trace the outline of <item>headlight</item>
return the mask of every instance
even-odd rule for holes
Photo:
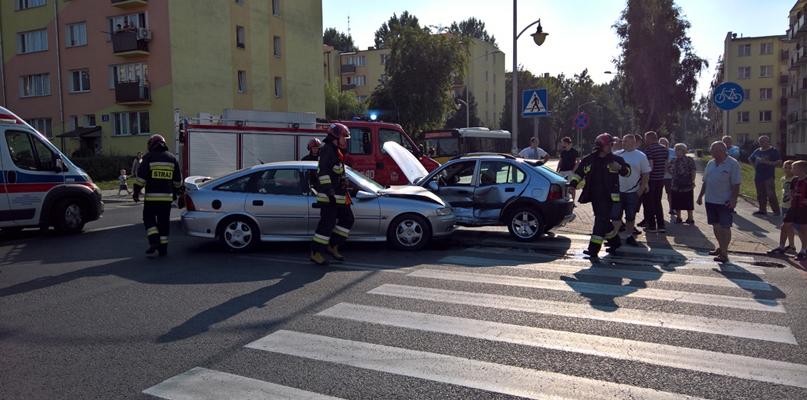
[[[446,216],[453,215],[453,211],[452,208],[448,207],[446,208],[438,208],[436,211],[438,216]]]

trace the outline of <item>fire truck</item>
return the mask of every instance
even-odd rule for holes
[[[345,162],[349,166],[382,185],[404,185],[408,183],[406,176],[395,162],[382,148],[385,142],[394,141],[413,153],[428,172],[436,169],[440,164],[422,153],[400,125],[381,122],[356,120],[334,121],[317,120],[315,113],[304,113],[227,109],[219,116],[202,113],[193,118],[179,117],[179,111],[175,109],[175,120],[178,131],[176,135],[176,148],[181,161],[184,176],[201,175],[214,177],[240,169],[268,162],[298,160],[308,153],[307,144],[313,138],[324,139],[330,124],[336,122],[346,125],[351,131]]]

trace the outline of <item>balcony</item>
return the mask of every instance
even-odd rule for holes
[[[780,106],[783,107],[787,107],[788,103],[788,98],[786,97],[781,97],[780,100]]]
[[[138,81],[136,82],[124,82],[116,83],[115,88],[115,96],[117,104],[126,105],[135,105],[152,104],[152,101],[150,97],[149,81]]]
[[[148,4],[148,0],[111,0],[111,5],[116,7],[123,8],[128,8],[146,5]]]
[[[341,73],[344,74],[354,74],[356,71],[356,66],[351,64],[351,65],[344,64],[342,65],[341,66]]]
[[[149,54],[147,39],[138,39],[138,32],[134,31],[127,31],[125,32],[120,32],[112,34],[113,51],[114,55],[127,58],[141,56]]]
[[[798,38],[807,32],[807,27],[805,24],[805,16],[803,15],[795,20],[793,24],[790,28],[788,32],[788,40],[792,40]]]
[[[787,119],[789,124],[794,124],[799,122],[801,113],[800,111],[796,111],[788,114],[788,119]]]
[[[788,80],[789,78],[788,74],[781,74],[780,77],[779,81],[780,85],[786,86],[788,84]]]
[[[344,84],[341,86],[341,90],[344,91],[352,90],[356,88],[356,85],[354,84]]]

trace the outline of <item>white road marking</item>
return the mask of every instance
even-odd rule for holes
[[[296,332],[281,330],[247,345],[250,348],[372,370],[412,377],[499,393],[530,398],[614,398],[681,399],[682,395],[626,385],[523,368],[438,354]]]
[[[369,291],[370,294],[429,301],[451,304],[464,305],[549,315],[578,318],[679,330],[791,344],[798,344],[789,327],[783,326],[729,320],[618,307],[600,307],[596,309],[587,304],[579,304],[488,294],[389,284],[384,284]]]
[[[338,398],[275,384],[259,380],[203,368],[197,367],[143,391],[143,393],[164,399],[179,400],[249,399],[261,400],[286,399],[329,400]]]
[[[396,267],[388,265],[362,263],[348,262],[330,262],[332,263],[324,268],[332,267],[346,269],[368,271],[375,271],[401,273],[405,274],[414,270],[410,267]],[[240,258],[267,261],[274,261],[288,263],[310,265],[315,265],[311,260],[296,258],[271,256],[273,257],[247,256],[237,256]]]
[[[771,291],[770,285],[763,281],[683,275],[656,269],[655,271],[641,271],[592,266],[591,268],[583,268],[557,263],[529,263],[507,260],[499,260],[484,258],[460,256],[447,256],[438,262],[449,264],[472,266],[495,267],[499,266],[503,267],[561,273],[566,274],[581,274],[597,276],[665,282],[712,286],[767,291]]]
[[[317,315],[403,328],[441,333],[491,341],[503,342],[645,363],[777,384],[807,388],[807,365],[765,359],[676,346],[564,331],[560,331],[471,319],[421,313],[354,304],[340,303],[317,314]]]

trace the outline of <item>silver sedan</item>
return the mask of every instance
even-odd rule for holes
[[[213,239],[218,237],[227,248],[236,251],[248,250],[261,241],[311,241],[319,220],[320,211],[316,206],[316,196],[311,188],[311,177],[315,178],[316,162],[273,162],[241,170],[216,178],[193,176],[185,179],[186,193],[186,210],[181,215],[183,230],[187,235]],[[407,186],[387,189],[349,168],[347,173],[351,183],[350,191],[356,220],[349,237],[348,242],[364,241],[371,242],[389,241],[394,247],[403,250],[420,250],[431,240],[450,236],[455,230],[456,219],[451,207],[436,195],[421,187]]]

